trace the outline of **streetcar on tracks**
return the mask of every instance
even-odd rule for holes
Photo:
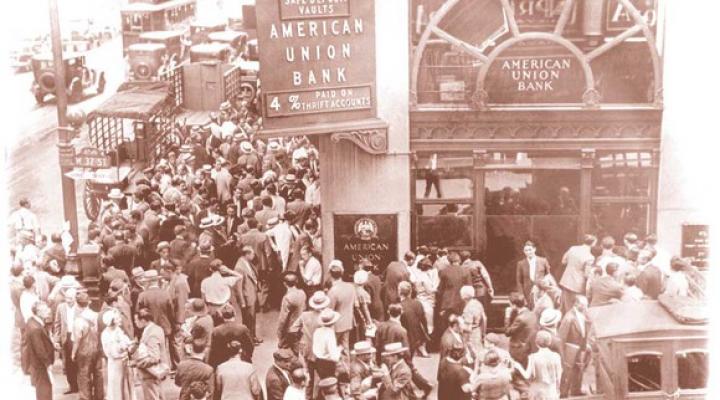
[[[141,41],[140,37],[141,33],[157,31],[175,31],[173,30],[185,31],[196,14],[197,8],[197,0],[170,0],[159,2],[132,2],[122,7],[121,10],[123,50],[123,54],[126,54],[128,47],[133,44]]]
[[[65,66],[65,90],[70,101],[75,102],[79,101],[89,94],[100,95],[104,90],[106,81],[104,72],[89,68],[86,64],[86,57],[82,54],[68,52],[63,54],[63,62]],[[43,104],[47,95],[55,95],[57,90],[55,73],[52,53],[40,53],[33,56],[31,62],[31,67],[34,79],[31,90],[38,104]]]

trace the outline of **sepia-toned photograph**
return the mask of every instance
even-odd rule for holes
[[[713,313],[711,232],[718,200],[717,63],[708,59],[719,49],[713,29],[720,3],[671,0],[27,0],[5,5],[4,106],[9,118],[2,144],[6,266],[0,341],[4,397],[20,400],[650,400],[712,399],[715,387],[710,375]]]

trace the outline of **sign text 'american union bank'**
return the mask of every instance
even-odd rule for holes
[[[374,46],[374,2],[363,0],[258,0],[258,36],[261,58],[264,113],[267,128],[279,128],[296,126],[312,116],[324,122],[336,122],[369,117],[374,114],[375,57]]]

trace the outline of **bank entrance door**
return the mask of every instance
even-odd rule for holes
[[[477,152],[473,154],[421,154],[417,156],[414,185],[415,203],[415,245],[446,247],[451,250],[470,250],[485,264],[492,278],[496,296],[499,302],[515,288],[516,263],[523,258],[522,248],[525,241],[530,240],[536,243],[539,255],[547,258],[557,279],[562,272],[561,259],[567,248],[576,242],[580,234],[581,219],[590,217],[581,213],[583,200],[589,201],[589,193],[583,198],[583,185],[589,174],[582,174],[580,155],[536,155],[519,152]]]

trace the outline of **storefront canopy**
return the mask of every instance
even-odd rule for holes
[[[88,120],[101,116],[142,120],[146,120],[160,111],[166,106],[167,101],[170,97],[170,85],[166,82],[126,82],[118,89],[117,93],[104,102],[88,116]]]

